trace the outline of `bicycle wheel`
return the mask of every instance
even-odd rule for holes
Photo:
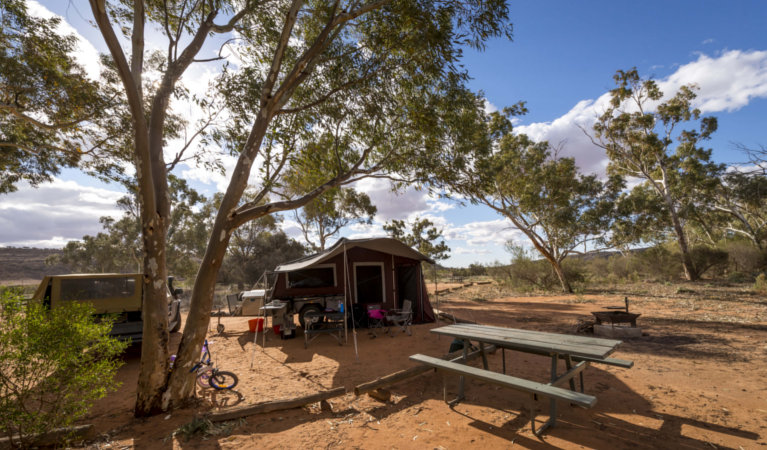
[[[214,371],[208,380],[210,387],[219,390],[231,389],[235,387],[238,382],[238,378],[234,373],[226,371]]]
[[[197,384],[202,388],[206,388],[211,386],[210,382],[211,383],[213,371],[212,369],[208,369],[201,372],[197,375],[196,380]]]

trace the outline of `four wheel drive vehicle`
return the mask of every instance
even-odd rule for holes
[[[41,282],[34,295],[33,300],[40,301],[51,309],[70,301],[88,302],[94,307],[96,316],[112,316],[116,318],[110,334],[124,340],[131,339],[134,343],[142,340],[143,323],[142,318],[142,274],[69,274],[63,275],[46,276]],[[183,290],[173,288],[173,277],[168,277],[168,290],[167,294],[169,329],[173,333],[180,328],[180,298]]]

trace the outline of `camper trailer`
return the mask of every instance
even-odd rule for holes
[[[375,305],[388,310],[402,307],[404,300],[411,300],[414,323],[434,322],[434,313],[428,298],[421,262],[434,263],[431,259],[395,239],[387,238],[356,239],[351,240],[343,238],[325,251],[280,265],[275,269],[271,289],[270,298],[286,304],[286,317],[297,313],[301,327],[305,326],[304,315],[326,310],[345,311],[349,317],[359,324],[369,306]]]

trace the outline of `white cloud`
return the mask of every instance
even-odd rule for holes
[[[103,216],[120,217],[123,212],[116,207],[116,201],[126,194],[123,192],[81,185],[74,181],[64,181],[56,178],[53,183],[42,185],[35,189],[25,184],[21,184],[18,191],[4,196],[0,208],[0,245],[15,246],[61,247],[69,240],[81,239],[84,234],[97,234],[102,228],[98,219]]]
[[[725,52],[715,59],[702,53],[696,61],[680,66],[675,73],[659,83],[659,87],[668,94],[675,91],[684,84],[694,83],[700,87],[696,101],[697,105],[703,113],[710,113],[722,111],[732,112],[745,106],[753,99],[767,97],[767,51],[746,51],[733,50]]]
[[[395,219],[400,220],[412,219],[416,215],[421,215],[430,209],[428,192],[409,188],[400,193],[396,194],[392,191],[390,183],[388,180],[368,178],[359,181],[352,186],[358,191],[367,194],[378,210],[375,220],[383,222],[390,221]]]
[[[696,105],[705,113],[725,111],[729,112],[742,108],[754,99],[767,97],[767,51],[746,51],[732,50],[715,57],[700,54],[695,61],[679,66],[674,73],[664,79],[658,80],[659,88],[669,97],[683,85],[692,83],[698,86]],[[547,140],[554,146],[563,145],[561,156],[574,156],[580,168],[586,173],[603,173],[607,162],[603,151],[592,143],[582,130],[590,131],[596,119],[605,109],[609,100],[609,94],[605,93],[595,100],[591,99],[579,101],[572,109],[562,116],[550,122],[541,122],[518,126],[517,131],[527,134],[536,140]]]
[[[488,114],[499,111],[499,108],[488,100],[484,98],[484,112]]]

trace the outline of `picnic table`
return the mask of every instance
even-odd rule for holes
[[[565,400],[572,404],[587,408],[592,407],[596,404],[596,397],[584,393],[583,372],[592,362],[627,368],[633,367],[633,362],[608,357],[622,342],[618,340],[614,340],[473,324],[455,324],[434,329],[430,332],[455,338],[463,342],[463,354],[465,359],[472,341],[478,342],[484,369],[468,366],[459,362],[453,362],[418,354],[412,355],[410,359],[435,368],[460,375],[458,396],[448,404],[454,405],[464,398],[464,387],[465,377],[470,377],[533,394],[536,399],[539,395],[549,398],[549,418],[536,432],[534,410],[531,419],[531,424],[534,434],[541,435],[546,429],[555,425],[556,417],[557,400]],[[517,351],[547,356],[551,358],[550,383],[542,383],[512,376],[506,374],[505,350]],[[501,349],[503,358],[502,373],[493,372],[488,369],[486,345],[492,345]],[[565,372],[558,375],[558,362],[561,358],[565,363]],[[580,393],[575,388],[575,376],[580,376]],[[569,390],[558,386],[569,383]]]
[[[343,345],[343,341],[345,328],[345,313],[336,311],[324,311],[320,312],[309,312],[304,315],[305,325],[304,333],[305,341],[305,348],[308,348],[309,343],[316,339],[321,334],[328,334],[332,336],[338,341],[339,345]]]

